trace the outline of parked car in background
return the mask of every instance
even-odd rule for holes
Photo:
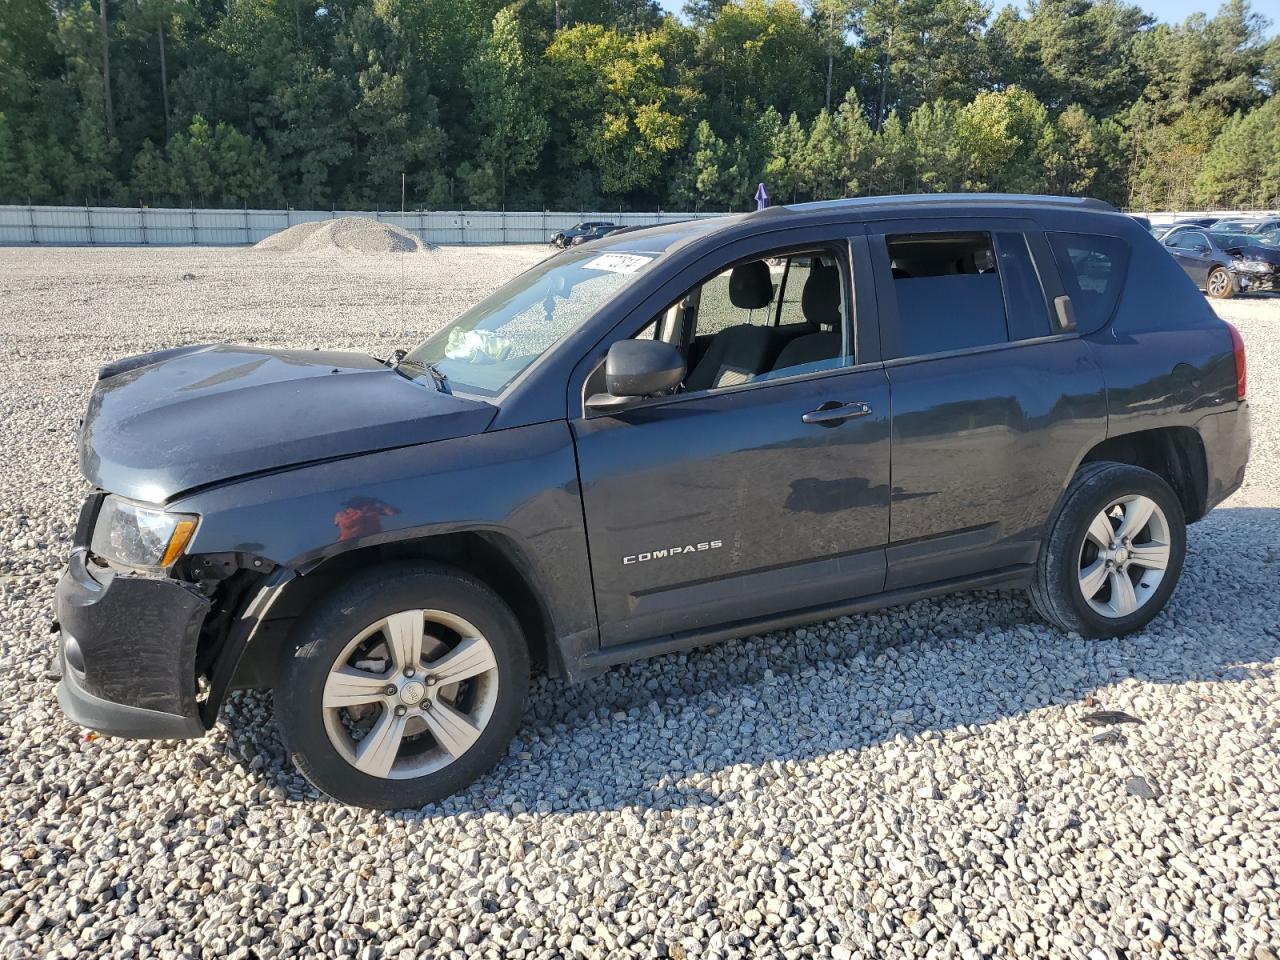
[[[569,246],[577,246],[592,241],[627,228],[619,226],[615,224],[610,223],[599,225],[589,231],[584,232],[575,237],[570,240]]]
[[[551,242],[554,246],[563,249],[603,235],[610,229],[616,228],[616,224],[606,221],[583,221],[570,228],[558,232],[551,238]]]
[[[521,721],[532,661],[569,680],[585,680],[619,663],[959,590],[1024,587],[1046,621],[1081,636],[1112,637],[1143,629],[1170,600],[1186,556],[1186,529],[1241,485],[1250,448],[1244,345],[1143,228],[1100,201],[1019,196],[926,195],[823,202],[622,232],[542,261],[409,351],[384,362],[364,353],[200,344],[120,360],[99,370],[79,437],[87,495],[57,596],[62,708],[79,723],[115,735],[167,739],[203,735],[232,687],[271,687],[288,757],[322,791],[365,807],[417,807],[460,790],[504,757]]]
[[[1205,229],[1183,227],[1170,231],[1160,241],[1193,281],[1212,298],[1228,299],[1238,293],[1280,290],[1280,247],[1254,234],[1221,232]]]
[[[1149,232],[1157,239],[1162,241],[1176,230],[1198,228],[1207,229],[1218,222],[1218,218],[1210,217],[1201,217],[1197,218],[1186,218],[1159,225],[1154,225],[1149,228]]]
[[[1258,234],[1268,234],[1280,229],[1280,217],[1229,218],[1218,221],[1209,229],[1213,232],[1220,232]]]

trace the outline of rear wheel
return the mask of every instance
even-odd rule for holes
[[[1071,485],[1043,543],[1031,592],[1033,604],[1045,619],[1065,629],[1096,637],[1115,636],[1136,631],[1152,620],[1166,604],[1180,575],[1186,548],[1185,521],[1179,501],[1163,478],[1143,469],[1120,463],[1094,463],[1083,466]]]
[[[1230,274],[1225,268],[1217,267],[1209,274],[1206,287],[1209,296],[1218,299],[1229,299],[1235,294],[1234,285]]]
[[[342,801],[372,808],[420,807],[463,789],[498,761],[518,726],[528,685],[528,650],[513,614],[487,586],[455,570],[423,565],[379,569],[355,578],[306,618],[276,691],[277,714],[287,747],[299,770],[319,789]]]

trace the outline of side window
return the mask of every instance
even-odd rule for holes
[[[838,368],[852,361],[846,355],[846,319],[849,315],[847,286],[838,250],[810,250],[739,262],[686,292],[663,316],[679,311],[682,323],[664,323],[665,330],[687,329],[685,391],[699,391]]]
[[[958,232],[889,235],[886,239],[898,309],[898,357],[908,357],[1007,342],[1009,338],[1004,299],[990,232]]]
[[[1019,232],[1000,232],[995,235],[999,261],[998,272],[1003,280],[1007,310],[1009,339],[1014,341],[1044,337],[1054,332],[1043,287],[1025,236]]]
[[[768,274],[769,290],[767,298],[762,291],[756,298],[761,306],[739,306],[748,302],[739,295],[735,304],[735,290],[731,290],[733,271],[727,270],[705,282],[700,288],[697,329],[697,335],[713,335],[733,326],[745,324],[765,326],[773,324],[773,314],[770,307],[781,276],[780,268],[776,273],[763,261],[759,261],[765,264]]]
[[[1052,232],[1047,235],[1067,291],[1071,298],[1081,332],[1090,332],[1103,326],[1114,311],[1122,289],[1129,259],[1129,246],[1124,240],[1111,236]],[[1178,243],[1194,247],[1204,241],[1183,235]]]

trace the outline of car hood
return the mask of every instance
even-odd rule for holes
[[[1280,266],[1280,248],[1273,248],[1258,246],[1239,247],[1240,253],[1238,259],[1258,261]]]
[[[80,437],[81,469],[92,484],[108,491],[148,502],[164,503],[184,491],[252,473],[484,432],[497,412],[492,405],[443,393],[428,379],[414,382],[367,355],[351,352],[265,349],[225,345],[198,345],[129,358],[103,367],[89,402]]]

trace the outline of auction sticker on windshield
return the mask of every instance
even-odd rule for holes
[[[649,263],[652,257],[634,254],[611,253],[601,255],[582,265],[583,269],[625,274],[634,273]]]

